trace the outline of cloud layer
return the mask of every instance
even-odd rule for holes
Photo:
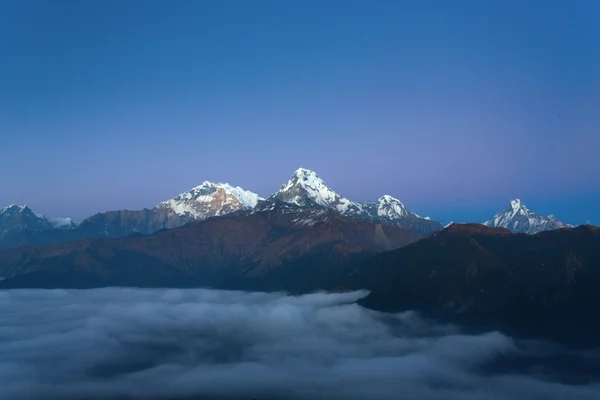
[[[248,293],[207,290],[149,290],[120,288],[79,291],[51,290],[17,290],[0,292],[0,384],[4,398],[16,400],[31,399],[312,399],[352,400],[359,399],[395,400],[400,399],[600,399],[600,385],[588,366],[598,365],[598,352],[589,351],[577,353],[546,344],[514,340],[497,332],[475,335],[462,334],[456,327],[435,324],[412,313],[386,315],[361,308],[352,303],[366,293],[316,294],[294,297],[283,294]]]

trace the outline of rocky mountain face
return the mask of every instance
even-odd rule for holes
[[[417,233],[426,235],[442,229],[442,224],[409,212],[399,200],[387,195],[381,197],[374,203],[364,203],[354,202],[345,198],[328,187],[324,181],[314,172],[300,167],[294,174],[277,192],[268,198],[266,202],[280,201],[302,207],[320,207],[328,209],[348,218],[380,224],[408,229]]]
[[[371,308],[386,311],[418,310],[429,316],[463,324],[541,337],[545,337],[548,332],[554,332],[560,340],[580,340],[597,338],[600,333],[600,320],[596,317],[600,311],[600,293],[596,284],[600,279],[600,229],[590,225],[543,232],[533,235],[514,234],[504,228],[491,228],[476,224],[453,224],[444,230],[407,247],[378,255],[356,269],[350,280],[351,286],[370,289],[371,293],[360,303]]]
[[[526,207],[519,199],[511,200],[508,208],[499,212],[491,219],[482,224],[492,227],[502,227],[516,233],[523,233],[534,234],[543,231],[558,229],[573,226],[557,220],[553,215],[545,216],[538,215]]]
[[[13,235],[26,231],[38,232],[59,229],[74,229],[77,225],[69,218],[48,218],[43,215],[34,213],[29,207],[25,206],[11,205],[0,210],[0,240]]]
[[[91,239],[39,247],[23,247],[0,252],[0,276],[6,279],[0,281],[0,287],[73,287],[77,288],[128,285],[133,286],[194,286],[272,290],[306,291],[334,286],[340,282],[348,264],[376,253],[400,247],[418,240],[420,236],[407,230],[348,219],[326,208],[301,208],[279,203],[272,209],[248,214],[216,217],[175,229],[161,231],[149,236],[114,239]]]

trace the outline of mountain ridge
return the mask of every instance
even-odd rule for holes
[[[441,223],[409,211],[401,201],[387,194],[370,203],[352,201],[333,190],[312,170],[299,168],[278,190],[266,199],[253,192],[229,184],[206,181],[195,187],[149,209],[133,210],[118,210],[96,213],[77,224],[69,218],[51,218],[34,212],[25,206],[6,206],[2,212],[11,209],[17,213],[25,210],[26,219],[0,218],[0,250],[30,244],[48,244],[71,241],[91,237],[125,237],[131,235],[147,235],[163,229],[170,229],[213,217],[237,213],[251,214],[254,210],[264,210],[274,207],[285,210],[279,203],[285,203],[290,207],[330,209],[338,214],[352,219],[408,229],[425,236],[444,229]],[[512,201],[508,209],[499,212],[484,224],[490,226],[504,226],[515,232],[533,233],[570,226],[551,216],[539,216],[531,211],[518,199]]]
[[[3,251],[0,256],[1,287],[70,287],[75,288],[117,286],[193,286],[300,291],[329,286],[338,280],[345,263],[369,255],[403,246],[420,239],[419,235],[404,229],[348,219],[327,208],[291,208],[284,212],[277,209],[247,214],[234,214],[216,217],[145,236],[122,238],[92,238],[44,246],[26,246]]]
[[[367,307],[388,312],[399,312],[410,309],[420,311],[431,317],[466,324],[471,324],[541,337],[553,329],[561,339],[595,339],[600,332],[600,321],[594,317],[600,303],[600,297],[596,283],[600,277],[600,228],[590,225],[564,228],[532,234],[514,233],[503,227],[489,227],[478,224],[454,224],[442,231],[402,248],[377,255],[356,269],[350,280],[352,288],[359,286],[372,291],[359,303]],[[560,329],[555,329],[559,320]]]

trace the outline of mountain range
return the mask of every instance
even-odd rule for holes
[[[1,282],[4,287],[70,287],[129,286],[205,286],[227,288],[261,288],[267,290],[311,290],[332,285],[327,279],[348,262],[370,255],[404,246],[422,237],[405,229],[349,219],[325,208],[302,208],[281,203],[268,210],[213,218],[146,236],[122,238],[96,238],[44,246],[26,246],[0,252],[0,276],[7,278]]]
[[[351,219],[407,229],[421,235],[429,235],[444,228],[440,223],[408,211],[401,201],[389,195],[380,196],[375,203],[354,202],[342,196],[330,188],[315,172],[300,167],[278,191],[265,199],[250,191],[224,183],[204,182],[200,185],[169,200],[163,202],[151,209],[133,210],[120,210],[98,213],[77,224],[69,218],[50,218],[35,213],[27,206],[10,206],[0,210],[0,250],[26,245],[40,245],[66,242],[88,238],[111,237],[115,238],[133,235],[146,235],[165,229],[180,227],[190,223],[233,213],[250,213],[268,209],[279,202],[303,208],[323,208]],[[520,200],[513,200],[508,209],[500,212],[483,224],[495,227],[504,227],[514,232],[535,233],[541,231],[571,226],[552,217],[539,216],[526,208]]]
[[[157,287],[200,287],[304,293],[317,290],[340,291],[367,289],[371,293],[359,302],[363,306],[383,311],[416,310],[431,318],[458,323],[471,329],[496,329],[533,337],[552,337],[557,340],[580,342],[597,338],[600,334],[598,281],[600,277],[600,229],[591,225],[547,231],[531,235],[513,233],[504,228],[488,227],[481,224],[453,224],[428,236],[423,236],[407,229],[346,217],[327,207],[310,207],[274,200],[266,208],[223,215],[150,234],[118,238],[92,238],[42,246],[24,246],[0,252],[0,289],[19,288],[90,288],[112,286]]]
[[[167,201],[161,203],[151,209],[110,211],[96,214],[84,220],[78,225],[71,222],[59,227],[43,216],[38,217],[27,207],[12,206],[0,212],[0,232],[5,232],[0,238],[0,250],[26,245],[40,245],[67,242],[80,239],[107,237],[125,237],[131,235],[147,235],[163,229],[170,229],[209,218],[234,213],[259,211],[267,209],[280,202],[306,208],[324,208],[349,218],[397,227],[407,228],[418,234],[428,234],[442,228],[441,224],[409,212],[400,201],[390,196],[383,196],[375,204],[352,202],[333,191],[312,171],[300,168],[293,175],[275,194],[265,199],[254,193],[225,183],[214,183],[206,181],[200,185]],[[2,217],[6,210],[10,211],[7,218]]]
[[[0,210],[1,242],[6,249],[0,252],[0,289],[19,288],[91,288],[111,286],[156,287],[200,287],[304,293],[318,290],[335,291],[367,289],[370,294],[359,302],[363,306],[383,311],[416,310],[430,317],[480,329],[496,329],[536,337],[552,335],[558,340],[573,341],[595,340],[600,334],[600,323],[595,316],[600,312],[597,283],[600,278],[600,229],[589,225],[575,227],[533,213],[519,200],[513,200],[509,207],[484,224],[450,224],[446,226],[408,211],[400,201],[386,194],[373,203],[354,202],[333,191],[312,170],[300,169],[273,194],[266,198],[228,184],[206,182],[151,209],[113,211],[94,215],[77,225],[68,219],[50,219],[24,206],[11,206]]]

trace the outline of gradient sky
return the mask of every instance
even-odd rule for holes
[[[357,201],[372,201],[386,193],[401,199],[410,210],[443,221],[483,221],[518,196],[535,212],[553,214],[570,223],[600,222],[600,0],[487,1],[471,0],[446,1],[258,0],[248,1],[0,0],[0,205],[26,204],[39,212],[81,219],[94,213],[113,209],[150,207],[208,180],[229,182],[266,196],[273,192],[299,167],[314,169],[336,192]]]

